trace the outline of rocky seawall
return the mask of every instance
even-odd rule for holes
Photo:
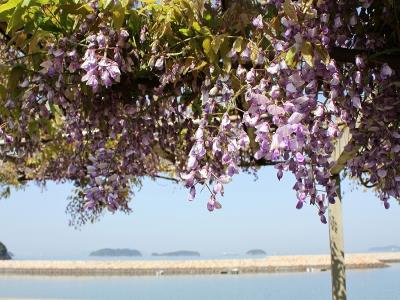
[[[185,274],[189,275],[200,274],[230,274],[253,273],[286,272],[319,271],[325,271],[330,269],[330,256],[326,255],[307,255],[303,256],[273,256],[261,259],[210,260],[152,261],[16,261],[0,261],[0,274],[48,275],[132,275],[136,276],[143,275],[170,275]],[[350,254],[346,255],[346,265],[348,269],[379,268],[388,266],[387,263],[400,262],[400,252],[398,253],[384,253]]]

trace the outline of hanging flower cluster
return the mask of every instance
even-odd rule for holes
[[[132,184],[138,184],[143,176],[155,177],[168,174],[188,187],[189,200],[194,200],[199,186],[207,186],[210,193],[207,210],[221,209],[220,197],[233,176],[243,170],[255,170],[264,165],[274,165],[279,181],[286,171],[294,175],[295,206],[299,209],[307,202],[316,206],[321,222],[326,223],[325,213],[328,205],[335,201],[337,187],[332,168],[338,163],[332,159],[335,145],[345,129],[350,131],[351,139],[346,149],[347,158],[346,172],[366,186],[374,188],[387,209],[390,197],[400,200],[400,134],[398,119],[400,113],[398,52],[400,48],[399,11],[391,1],[312,1],[270,0],[258,5],[250,1],[233,1],[228,7],[212,1],[168,0],[158,4],[145,4],[133,1],[97,1],[54,4],[49,1],[31,1],[23,7],[8,2],[0,6],[0,21],[9,25],[2,37],[2,55],[1,88],[0,132],[6,144],[1,149],[2,161],[12,161],[23,180],[72,180],[78,188],[68,209],[78,222],[94,221],[104,209],[130,211],[128,204]]]

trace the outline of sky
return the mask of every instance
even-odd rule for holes
[[[225,196],[220,199],[223,208],[211,213],[205,208],[209,193],[205,188],[192,203],[187,200],[187,190],[179,185],[165,180],[145,180],[142,189],[136,192],[131,204],[133,211],[130,215],[108,213],[96,224],[87,224],[78,230],[68,226],[69,217],[65,212],[68,196],[72,188],[70,184],[55,184],[50,182],[45,191],[33,184],[22,191],[14,191],[10,198],[0,200],[0,240],[15,254],[16,258],[62,258],[85,257],[92,251],[102,248],[128,248],[137,249],[145,255],[149,255],[153,252],[162,252],[178,250],[195,250],[200,252],[203,257],[219,256],[223,253],[233,253],[242,254],[251,249],[260,248],[272,255],[283,254],[318,254],[329,253],[329,243],[328,226],[320,223],[315,206],[305,205],[300,211],[295,208],[297,200],[293,189],[294,180],[288,172],[280,182],[276,178],[275,171],[272,167],[259,170],[257,181],[253,175],[243,174],[236,176],[232,182],[225,186]],[[342,185],[345,240],[345,252],[362,252],[371,247],[395,244],[400,245],[400,205],[392,199],[390,210],[385,210],[381,202],[371,191],[365,191],[361,188],[355,189],[354,182],[344,181]]]

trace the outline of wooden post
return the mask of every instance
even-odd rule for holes
[[[335,163],[331,170],[332,177],[336,182],[338,188],[335,204],[329,204],[328,210],[329,218],[329,233],[330,241],[331,263],[332,296],[332,300],[347,300],[346,291],[345,261],[344,252],[344,237],[342,211],[342,201],[340,185],[340,179],[339,175],[342,169],[345,167],[347,160],[354,156],[358,149],[356,148],[351,151],[345,151],[345,148],[351,140],[351,135],[349,129],[345,128],[341,137],[336,142],[334,151],[331,158]]]
[[[342,212],[342,203],[340,187],[340,179],[338,174],[334,178],[338,187],[337,192],[337,196],[335,204],[329,204],[328,213],[329,211],[329,232],[330,242],[331,262],[332,300],[346,300],[346,284],[345,269],[344,244]]]

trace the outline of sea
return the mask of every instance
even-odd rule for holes
[[[157,300],[161,299],[172,300],[209,300],[263,300],[267,299],[288,300],[316,300],[331,299],[331,290],[330,271],[317,271],[315,272],[277,273],[264,274],[212,275],[199,275],[189,276],[185,275],[169,276],[40,276],[0,275],[0,299],[30,299],[61,299],[126,300],[130,299],[141,300]],[[400,264],[391,264],[390,267],[377,269],[347,270],[347,294],[349,300],[400,300]]]

